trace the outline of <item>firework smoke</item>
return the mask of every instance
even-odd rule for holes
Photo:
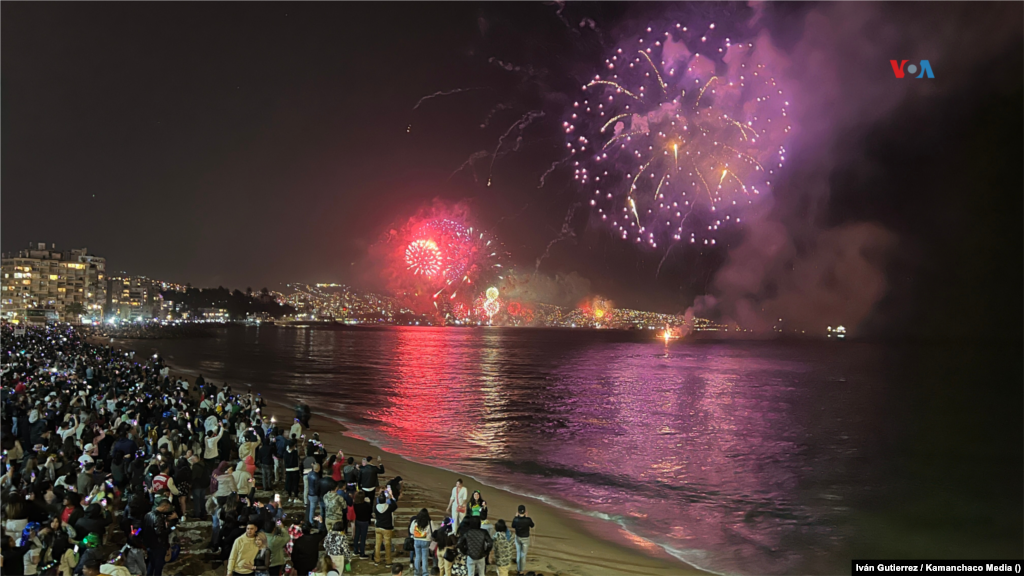
[[[805,13],[799,39],[789,38],[787,52],[776,51],[765,33],[753,42],[772,49],[761,59],[796,96],[793,123],[800,131],[787,155],[794,170],[777,183],[774,197],[744,220],[744,240],[732,249],[711,284],[711,295],[697,299],[688,314],[714,318],[758,332],[823,334],[826,326],[842,324],[854,335],[886,292],[885,265],[897,244],[896,235],[874,222],[851,222],[825,227],[834,168],[841,162],[868,164],[861,141],[865,132],[911,100],[918,101],[935,96],[940,85],[936,81],[896,82],[887,66],[892,54],[903,54],[912,45],[914,53],[928,56],[948,83],[968,78],[972,68],[1005,47],[1006,39],[1019,36],[1019,23],[971,17],[957,18],[935,15],[914,18],[915,25],[908,27],[897,6],[846,3],[819,5]],[[765,5],[758,5],[757,23],[771,25],[775,16]],[[955,44],[942,40],[957,37]]]

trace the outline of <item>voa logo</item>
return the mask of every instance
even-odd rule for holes
[[[896,61],[898,60],[890,60],[891,65],[896,78],[905,78],[905,73],[912,75],[917,74],[916,78],[935,78],[932,69],[928,60],[921,60],[920,65],[912,64],[907,65],[908,60]]]

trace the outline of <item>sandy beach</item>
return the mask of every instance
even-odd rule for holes
[[[411,461],[349,434],[342,422],[317,414],[312,418],[310,432],[317,432],[330,453],[340,449],[357,460],[366,455],[379,456],[386,470],[381,483],[400,475],[405,487],[396,516],[395,542],[402,542],[402,528],[419,509],[427,508],[435,520],[442,520],[452,488],[458,478],[463,478],[469,492],[480,490],[487,502],[490,520],[504,519],[509,523],[522,503],[537,526],[532,535],[527,569],[548,575],[652,575],[708,574],[668,555],[660,546],[635,536],[608,521],[570,512],[548,504],[537,498],[521,495],[483,484],[468,476]],[[293,402],[263,390],[235,383],[231,388],[237,393],[260,392],[269,404],[264,411],[286,427],[294,420]],[[94,342],[130,349],[149,354],[159,351],[152,341],[95,339]],[[367,561],[357,561],[353,563],[354,573],[376,574],[384,570]],[[175,374],[180,374],[192,381],[199,373],[190,367],[168,362]],[[408,554],[395,558],[401,562],[408,563]],[[206,377],[207,382],[219,383]],[[319,412],[314,404],[313,411]]]

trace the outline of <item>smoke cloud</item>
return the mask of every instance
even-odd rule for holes
[[[540,303],[566,307],[576,306],[579,302],[590,295],[591,282],[574,271],[568,274],[556,274],[552,276],[541,273],[529,274],[508,282],[503,288],[503,297],[509,300],[531,303]]]
[[[876,222],[827,222],[833,170],[841,163],[865,162],[862,139],[867,130],[897,113],[900,106],[933,98],[958,80],[966,79],[972,66],[1004,47],[1016,22],[1001,21],[994,12],[991,18],[978,17],[950,18],[947,11],[930,17],[913,8],[861,3],[825,4],[806,12],[797,41],[778,33],[776,18],[765,5],[755,5],[754,27],[763,26],[765,31],[755,41],[760,58],[781,77],[792,95],[796,137],[787,150],[788,175],[774,187],[774,204],[762,205],[760,213],[745,215],[745,238],[728,253],[727,260],[714,277],[711,294],[697,298],[686,314],[713,318],[761,333],[804,331],[816,335],[824,335],[826,326],[844,324],[853,335],[887,291],[885,266],[900,244],[896,235]],[[932,80],[896,79],[888,62],[891,58],[929,59],[937,77]]]

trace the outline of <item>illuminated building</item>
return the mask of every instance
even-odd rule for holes
[[[159,306],[159,298],[160,284],[143,276],[122,275],[108,277],[108,283],[106,307],[106,315],[129,321],[140,319],[148,319],[154,317]]]
[[[105,258],[89,254],[86,248],[60,251],[53,244],[37,243],[13,255],[5,255],[0,266],[2,289],[0,293],[0,307],[5,317],[12,318],[25,315],[26,310],[51,310],[61,319],[75,321],[81,316],[98,318],[106,301]]]

